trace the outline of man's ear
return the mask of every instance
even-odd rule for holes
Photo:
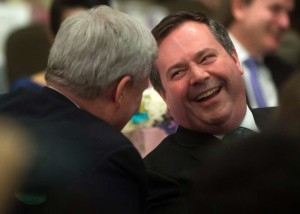
[[[235,49],[233,49],[231,55],[233,59],[241,74],[245,73],[244,72],[244,70],[239,60],[238,55]]]
[[[132,84],[132,77],[127,75],[128,76],[123,76],[118,82],[116,88],[114,96],[114,102],[119,106],[120,106],[122,102],[125,95],[127,89],[130,84]]]
[[[232,0],[231,3],[231,12],[234,18],[234,19],[238,20],[243,19],[244,15],[244,10],[247,5],[242,1],[244,0]]]

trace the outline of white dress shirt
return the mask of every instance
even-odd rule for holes
[[[269,69],[265,66],[263,62],[263,58],[261,57],[260,59],[256,59],[261,63],[259,63],[257,75],[259,84],[260,84],[262,92],[262,94],[266,103],[266,107],[269,107],[278,106],[278,92],[273,80],[272,75]],[[231,39],[234,45],[238,55],[239,59],[240,62],[244,70],[244,74],[243,77],[246,89],[248,101],[251,108],[256,108],[258,107],[252,87],[250,79],[250,72],[248,68],[243,62],[252,56],[250,56],[250,55],[244,47],[235,39],[233,35],[230,34]]]
[[[239,127],[241,127],[246,128],[255,132],[259,133],[260,131],[255,122],[253,115],[248,106],[247,105],[246,113],[244,118],[242,122]],[[222,138],[223,140],[224,135],[213,135],[216,137],[221,140]]]

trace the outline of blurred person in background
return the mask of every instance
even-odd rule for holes
[[[52,0],[50,8],[50,24],[50,36],[48,36],[46,32],[40,35],[46,37],[36,40],[44,43],[40,45],[51,46],[53,40],[59,29],[61,23],[68,17],[77,13],[88,9],[94,6],[99,5],[108,5],[109,1],[107,0]],[[44,78],[45,74],[46,62],[43,69],[41,64],[39,66],[41,70],[30,71],[30,73],[35,73],[31,75],[28,75],[28,72],[23,74],[23,76],[11,83],[10,88],[13,91],[19,88],[23,87],[30,88],[34,90],[40,90],[46,83]],[[35,53],[41,50],[38,50],[39,46],[36,44],[34,44],[30,47],[26,46],[23,48],[21,53],[25,55],[23,58],[27,58],[33,62],[24,62],[30,65],[35,63],[36,58],[43,60],[40,56],[33,57],[29,54],[37,54]],[[44,53],[40,54],[41,56],[43,55],[47,56],[49,51],[50,50],[44,49]],[[18,64],[14,59],[10,59],[11,63]],[[21,65],[18,65],[20,71],[22,69]],[[36,41],[27,41],[31,44]],[[48,40],[50,41],[47,45],[45,40]],[[34,35],[31,36],[34,38]],[[24,65],[25,67],[28,65]]]
[[[278,50],[276,54],[283,60],[297,68],[298,72],[300,68],[300,24],[299,26],[300,20],[300,3],[299,1],[295,1],[295,8],[292,14],[291,15],[291,27],[284,35]]]
[[[284,62],[274,55],[279,46],[281,40],[285,32],[289,29],[290,23],[290,14],[294,8],[294,1],[292,0],[227,0],[222,2],[221,6],[223,13],[220,19],[227,28],[237,51],[239,57],[244,69],[244,78],[247,94],[247,100],[251,108],[275,106],[278,106],[278,91],[284,82],[294,71],[293,67]]]
[[[13,209],[14,205],[15,193],[21,188],[23,180],[32,163],[34,152],[33,136],[31,134],[27,129],[14,119],[1,115],[0,118],[0,172],[1,170],[0,179],[0,213],[6,214],[10,213]]]
[[[68,17],[77,13],[98,5],[109,5],[109,0],[53,0],[50,7],[50,28],[54,38],[59,29],[61,23]]]
[[[218,11],[216,11],[219,7],[220,1],[218,0],[184,0],[186,1],[180,0],[152,0],[158,4],[162,5],[167,8],[168,8],[171,13],[177,12],[178,11],[182,11],[193,10],[200,11],[206,15],[212,18],[215,18],[216,12]]]
[[[0,32],[0,94],[7,92],[9,89],[9,85],[7,79],[6,71],[6,67],[5,46],[7,38],[11,32],[18,28],[26,25],[30,23],[32,18],[31,17],[31,10],[30,5],[25,2],[14,3],[9,1],[3,1],[1,2],[0,3],[0,27],[1,25]]]
[[[156,2],[152,0],[142,0],[144,1],[136,0],[111,0],[110,3],[112,7],[128,14],[134,17],[140,21],[146,26],[150,29],[151,29],[164,17],[169,14],[169,9],[165,7],[161,3],[160,1]]]

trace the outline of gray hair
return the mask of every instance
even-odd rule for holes
[[[107,6],[99,6],[79,13],[66,19],[62,24],[50,52],[45,80],[61,85],[66,88],[78,96],[84,98],[92,99],[98,96],[108,86],[122,77],[126,75],[132,76],[134,83],[148,76],[153,66],[154,61],[157,57],[157,45],[150,31],[132,18],[121,12],[113,9]]]
[[[182,24],[187,21],[193,21],[201,23],[206,25],[212,33],[216,39],[223,47],[230,56],[232,56],[232,53],[235,48],[231,40],[225,27],[221,24],[209,18],[200,12],[194,11],[180,11],[173,14],[171,14],[166,17],[152,30],[152,34],[153,34],[158,44],[165,38],[174,30]],[[153,86],[155,90],[159,92],[163,92],[165,91],[162,84],[159,73],[156,67],[154,66],[151,72],[150,79]]]

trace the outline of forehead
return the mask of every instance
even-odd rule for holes
[[[200,22],[194,21],[186,21],[182,23],[174,29],[163,39],[159,42],[159,46],[167,41],[171,40],[175,37],[178,37],[182,39],[184,37],[192,37],[196,34],[200,36],[211,37],[209,36],[213,37],[213,35],[210,31],[207,25]]]
[[[200,51],[208,48],[213,49],[220,51],[226,51],[223,47],[216,39],[209,29],[207,25],[198,22],[192,21],[188,21],[183,23],[175,29],[159,43],[159,54],[157,64],[159,67],[163,64],[166,65],[174,63],[177,63],[178,60],[184,60],[192,57]]]
[[[253,0],[251,4],[252,5],[256,5],[261,7],[263,4],[266,7],[277,7],[288,11],[292,11],[294,8],[294,0]]]
[[[211,32],[207,25],[198,22],[192,21],[186,21],[180,25],[166,36],[159,44],[159,52],[172,51],[177,48],[181,49],[190,50],[196,48],[196,49],[200,48],[204,48],[211,45],[215,45],[219,44],[220,45],[219,43]]]

